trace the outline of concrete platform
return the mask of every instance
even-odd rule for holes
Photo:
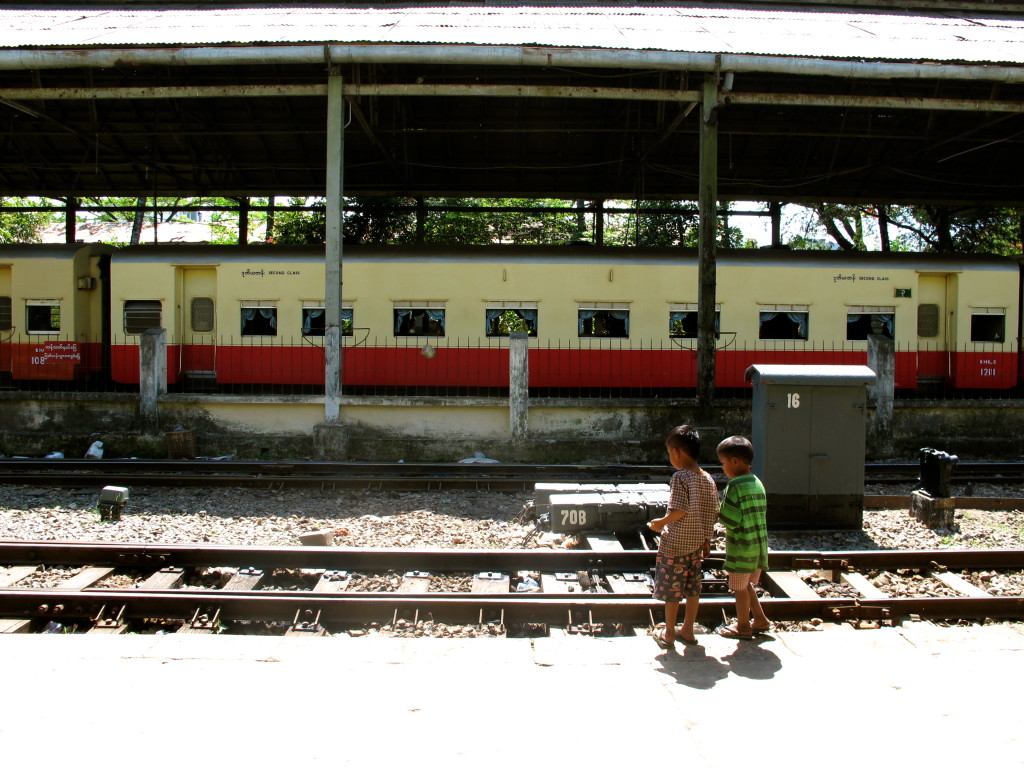
[[[914,623],[898,629],[858,630],[843,626],[810,633],[779,633],[749,643],[701,635],[702,645],[664,653],[647,636],[607,640],[563,635],[541,639],[408,640],[372,637],[298,638],[121,635],[114,636],[0,635],[0,758],[6,766],[71,762],[88,766],[487,766],[675,766],[926,765],[1024,766],[1024,730],[1015,691],[1024,661],[1023,625],[944,629]]]

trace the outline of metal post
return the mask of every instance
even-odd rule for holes
[[[65,243],[75,243],[77,239],[77,199],[73,197],[68,197],[65,212]]]
[[[699,215],[698,338],[697,408],[700,419],[706,423],[710,420],[713,410],[715,367],[715,343],[717,188],[717,121],[719,76],[714,74],[705,76],[700,127],[699,197]]]
[[[240,199],[239,212],[239,222],[238,241],[240,245],[248,245],[249,213],[249,197],[244,197]],[[154,227],[156,226],[154,219]]]
[[[769,207],[771,222],[771,242],[772,248],[777,249],[782,247],[781,228],[781,203],[777,202],[770,202]]]
[[[332,68],[328,81],[327,117],[326,220],[325,319],[325,421],[329,424],[340,422],[341,372],[341,322],[343,235],[344,108],[343,79],[337,68]]]

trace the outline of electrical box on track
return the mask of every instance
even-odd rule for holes
[[[763,481],[768,497],[768,529],[860,529],[863,523],[864,470],[866,436],[867,386],[875,382],[876,374],[870,368],[860,365],[754,365],[747,370],[746,377],[753,385],[751,441],[754,449],[753,473]]]

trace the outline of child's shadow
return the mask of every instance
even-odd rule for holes
[[[728,676],[729,668],[714,657],[708,657],[703,646],[685,646],[682,655],[670,650],[657,657],[663,666],[659,671],[671,676],[679,683],[696,689],[707,690],[713,688],[718,681]]]
[[[735,651],[727,656],[722,657],[722,661],[727,662],[729,671],[737,675],[751,679],[764,680],[771,679],[782,666],[781,661],[777,655],[761,644],[768,641],[773,639],[766,636],[759,636],[751,641],[742,641],[738,643]]]

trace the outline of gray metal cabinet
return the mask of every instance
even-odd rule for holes
[[[865,366],[831,365],[753,365],[745,372],[754,387],[751,440],[755,455],[752,470],[764,483],[768,497],[768,526],[773,529],[847,529],[863,527],[863,508],[867,386],[875,382],[876,374]]]

